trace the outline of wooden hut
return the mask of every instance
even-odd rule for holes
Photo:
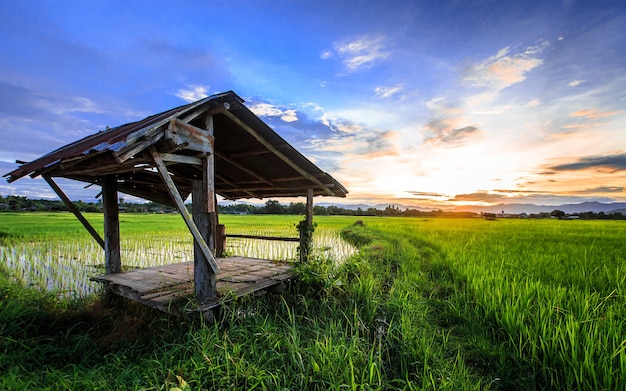
[[[221,293],[240,295],[277,284],[290,276],[290,266],[257,259],[219,257],[224,236],[217,219],[217,195],[229,200],[249,198],[288,197],[307,196],[307,221],[312,219],[312,200],[314,196],[346,197],[347,190],[331,176],[321,170],[296,150],[244,105],[242,99],[230,90],[138,121],[102,131],[60,148],[31,162],[23,164],[5,176],[10,183],[29,174],[33,178],[41,175],[103,248],[105,253],[106,275],[95,278],[107,285],[111,292],[168,312],[181,313],[184,307],[206,311],[220,304]],[[177,208],[194,239],[194,262],[175,264],[123,272],[120,250],[118,191]],[[55,177],[67,178],[101,186],[104,216],[104,238],[91,226],[54,181]],[[183,202],[191,194],[193,208],[190,216]],[[195,297],[196,305],[189,307],[190,298]]]

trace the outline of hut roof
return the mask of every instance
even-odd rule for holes
[[[142,120],[99,132],[67,145],[20,167],[5,175],[10,183],[27,175],[34,177],[41,175],[67,178],[99,185],[105,176],[115,175],[119,191],[163,204],[173,204],[168,191],[157,171],[149,149],[155,148],[166,157],[167,168],[184,200],[190,193],[193,181],[202,176],[201,158],[214,147],[215,171],[215,192],[227,199],[306,196],[308,189],[313,189],[314,195],[346,197],[347,191],[339,182],[316,166],[289,144],[243,104],[244,100],[231,91],[216,95],[148,117]],[[208,135],[206,121],[210,114],[213,122],[214,138]]]

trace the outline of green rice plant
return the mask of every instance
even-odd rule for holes
[[[91,281],[90,277],[104,273],[104,253],[71,214],[64,213],[47,214],[1,214],[0,227],[8,232],[0,246],[0,260],[17,280],[28,286],[56,292],[61,297],[84,297],[101,291],[101,284]],[[122,265],[124,269],[143,268],[172,263],[193,261],[193,240],[179,215],[121,215],[121,248]],[[283,261],[295,261],[297,257],[297,243],[235,238],[229,238],[227,242],[227,254]],[[273,216],[265,217],[266,224],[260,224],[256,218],[250,225],[243,224],[248,216],[230,216],[229,222],[233,225],[232,233],[242,233],[254,235],[286,237],[295,235],[295,216]],[[324,228],[315,236],[314,255],[329,257],[341,261],[355,252],[355,248],[344,242],[335,230]],[[102,216],[98,214],[87,214],[88,219],[101,224]]]
[[[410,232],[410,236],[423,238],[438,249],[441,255],[436,263],[427,256],[420,256],[419,263],[422,270],[437,268],[445,270],[454,284],[446,307],[458,306],[460,316],[478,321],[484,318],[493,323],[496,330],[495,338],[504,342],[515,352],[521,366],[527,368],[534,383],[550,388],[571,389],[624,389],[624,316],[626,312],[623,289],[626,272],[625,251],[620,242],[626,231],[622,222],[578,222],[571,224],[561,221],[497,221],[437,219],[418,222],[404,221],[379,227],[384,233]]]

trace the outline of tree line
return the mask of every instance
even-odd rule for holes
[[[372,207],[352,209],[332,205],[328,206],[314,205],[313,211],[314,215],[372,216],[387,217],[452,217],[469,218],[484,217],[483,214],[472,212],[454,212],[440,210],[423,211],[408,208],[403,210],[393,205],[389,205],[382,209]],[[224,214],[270,214],[303,215],[307,212],[305,203],[300,202],[283,205],[279,201],[269,199],[261,206],[244,203],[225,205],[218,205],[218,212]],[[32,199],[22,196],[4,196],[0,195],[0,212],[15,212],[68,211],[62,200]],[[622,213],[586,212],[581,213],[567,214],[559,210],[529,215],[524,214],[509,216],[515,218],[553,218],[604,219],[621,220],[626,218]],[[121,212],[136,213],[176,213],[176,208],[153,202],[142,203],[126,202],[123,198],[119,198],[119,207]],[[86,202],[79,200],[72,203],[82,212],[102,212],[102,202]],[[186,206],[191,209],[191,203]],[[500,216],[494,214],[494,218]]]

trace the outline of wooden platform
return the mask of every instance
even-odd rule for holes
[[[214,302],[206,303],[200,308],[193,302],[193,281],[194,277],[193,262],[178,263],[152,267],[143,269],[135,269],[119,273],[93,277],[92,280],[103,283],[114,293],[168,313],[179,315],[185,315],[190,312],[199,311],[206,311],[216,307],[228,300],[271,287],[289,279],[292,275],[292,264],[276,262],[262,259],[241,257],[216,258],[220,269],[217,278],[218,297]]]

